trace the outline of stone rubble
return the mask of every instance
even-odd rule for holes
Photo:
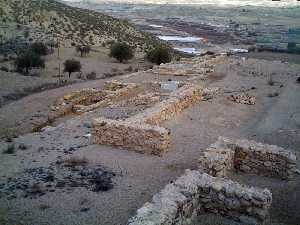
[[[250,105],[254,105],[256,102],[256,97],[254,96],[250,96],[247,94],[238,94],[234,95],[231,95],[227,98],[230,100],[237,103]]]

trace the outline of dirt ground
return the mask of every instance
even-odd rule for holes
[[[91,225],[124,224],[140,207],[169,182],[181,175],[185,169],[196,169],[199,152],[206,148],[220,136],[251,139],[292,149],[299,157],[300,135],[300,85],[296,82],[299,65],[287,64],[277,61],[269,61],[231,57],[230,63],[226,62],[217,66],[215,74],[203,82],[206,87],[221,87],[225,93],[193,106],[162,125],[171,130],[172,139],[170,151],[162,157],[146,155],[112,147],[92,144],[90,138],[91,129],[89,113],[80,116],[63,118],[55,128],[47,129],[43,132],[29,133],[33,121],[46,117],[52,103],[60,96],[72,91],[86,87],[96,87],[101,88],[107,79],[85,82],[46,91],[28,96],[0,108],[0,121],[1,129],[16,129],[25,134],[11,140],[15,145],[15,150],[10,154],[1,154],[0,161],[0,217],[0,224],[21,224],[32,225],[60,224],[69,225],[80,224]],[[49,187],[52,191],[36,195],[30,193],[26,196],[21,192],[13,193],[15,183],[30,178],[25,169],[42,167],[66,173],[66,177],[73,176],[73,171],[60,166],[59,160],[77,156],[86,160],[90,167],[100,166],[116,175],[112,178],[113,188],[106,191],[97,192],[70,185],[64,188]],[[273,193],[273,203],[270,216],[270,224],[296,225],[300,219],[300,191],[299,176],[292,182],[237,174],[232,178],[250,185],[270,188]],[[148,80],[176,80],[185,78],[172,76],[160,76],[147,73],[136,75],[120,76],[113,79],[131,82],[142,82]],[[247,93],[256,97],[256,105],[247,105],[235,103],[229,100],[228,96],[235,93]],[[0,146],[0,152],[5,151],[10,143],[2,139]],[[270,74],[272,74],[272,85],[270,85]],[[5,185],[7,192],[2,191]],[[217,224],[212,222],[206,224]]]
[[[20,98],[30,94],[57,87],[79,82],[83,82],[88,80],[87,75],[92,72],[96,72],[96,79],[101,79],[105,77],[120,75],[125,74],[131,71],[144,70],[152,65],[144,60],[144,56],[139,53],[135,55],[135,58],[125,63],[119,63],[114,59],[109,57],[109,49],[102,47],[93,47],[90,53],[86,56],[80,58],[80,54],[75,51],[75,47],[68,48],[66,47],[61,47],[58,54],[58,49],[54,49],[54,53],[46,56],[45,61],[46,65],[44,69],[35,69],[30,72],[29,76],[25,76],[21,74],[14,72],[15,68],[13,59],[7,61],[2,59],[0,63],[0,68],[4,68],[8,69],[8,73],[2,69],[0,71],[0,106],[9,102]],[[64,68],[63,62],[68,59],[75,59],[81,62],[82,67],[81,72],[73,73],[69,79],[68,74],[63,72]]]

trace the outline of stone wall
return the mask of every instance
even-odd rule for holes
[[[155,106],[147,109],[143,112],[129,119],[129,121],[135,122],[138,121],[154,125],[160,125],[163,121],[168,120],[174,117],[179,113],[185,109],[189,107],[202,100],[202,87],[195,85],[186,85],[171,93],[169,99],[156,104]]]
[[[272,193],[267,189],[263,189],[245,186],[227,179],[214,177],[199,171],[193,171],[187,170],[185,174],[179,178],[173,183],[169,184],[159,193],[153,196],[152,202],[146,204],[137,211],[137,215],[132,218],[128,221],[128,225],[178,225],[187,224],[188,219],[205,213],[213,213],[222,215],[245,224],[263,224],[268,216],[268,211],[271,205],[272,199]]]
[[[239,171],[284,179],[292,179],[297,171],[295,154],[288,150],[277,146],[259,143],[247,140],[233,140],[221,137],[219,137],[218,141],[212,145],[205,151],[201,153],[199,161],[201,169],[214,176],[226,176],[226,174],[234,169]]]
[[[151,125],[143,123],[132,123],[127,121],[123,121],[113,120],[102,118],[96,118],[93,123],[93,142],[99,144],[111,145],[119,147],[131,149],[139,152],[157,155],[161,155],[167,151],[170,143],[170,131],[165,128]]]
[[[94,138],[93,139],[95,144],[103,144],[126,148],[137,151],[137,152],[148,153],[157,155],[161,155],[167,151],[170,143],[170,132],[168,129],[159,126],[162,122],[171,118],[186,108],[194,104],[202,99],[201,94],[201,87],[194,85],[186,85],[171,93],[169,99],[156,104],[152,107],[145,110],[145,111],[127,119],[125,121],[107,120],[103,118],[96,119],[93,123],[94,130],[93,133]]]

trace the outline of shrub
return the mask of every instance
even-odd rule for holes
[[[118,61],[122,63],[124,60],[126,61],[132,58],[133,58],[134,54],[133,51],[130,46],[125,43],[116,43],[112,45],[110,50],[110,54],[109,56],[114,58],[118,60]]]
[[[88,53],[89,55],[90,50],[91,50],[90,46],[76,46],[76,51],[79,52],[80,52],[81,57],[86,56]]]
[[[296,43],[292,42],[289,42],[287,46],[288,49],[291,49],[296,48]]]
[[[46,45],[44,43],[40,42],[36,42],[32,44],[31,47],[31,51],[39,55],[47,55],[48,53],[48,49]]]
[[[14,154],[15,152],[15,144],[14,143],[10,143],[11,144],[8,144],[7,148],[2,152],[5,154]]]
[[[146,57],[149,61],[158,65],[160,65],[162,63],[167,63],[171,61],[172,59],[172,57],[170,49],[165,47],[160,46],[148,52]]]
[[[23,73],[25,69],[25,73],[28,74],[30,69],[35,68],[43,68],[45,67],[45,63],[44,59],[41,58],[41,56],[31,51],[28,51],[18,56],[15,61],[16,70],[21,73]]]
[[[133,67],[132,66],[128,66],[130,67],[124,69],[124,71],[128,72],[132,72],[133,71]]]
[[[88,80],[95,80],[96,78],[96,72],[93,71],[93,72],[87,74],[86,77]]]
[[[6,66],[2,66],[1,65],[0,70],[5,72],[9,72],[9,70]]]
[[[300,54],[300,47],[298,47],[296,43],[292,42],[289,42],[287,46],[288,53],[296,54]]]
[[[81,66],[80,62],[74,59],[69,59],[65,61],[64,64],[64,72],[68,72],[69,74],[69,79],[71,75],[71,73],[76,72],[82,71],[81,70]]]
[[[267,83],[269,84],[267,85],[273,86],[274,84],[273,76],[271,73],[268,77]]]

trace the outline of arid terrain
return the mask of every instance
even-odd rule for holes
[[[68,115],[60,118],[40,132],[31,133],[29,129],[36,120],[37,113],[42,117],[49,114],[52,106],[57,98],[73,91],[88,87],[102,88],[107,79],[76,84],[31,95],[1,107],[2,128],[14,128],[14,122],[18,123],[22,133],[28,133],[12,139],[3,139],[1,146],[3,152],[13,143],[15,148],[11,154],[1,154],[1,199],[2,219],[9,224],[97,224],[125,224],[128,218],[135,214],[135,210],[147,201],[167,183],[179,176],[186,169],[197,168],[198,154],[220,136],[252,139],[266,143],[274,144],[297,151],[299,147],[299,107],[298,100],[299,86],[296,82],[300,66],[293,64],[284,64],[278,61],[270,61],[229,57],[217,64],[213,74],[193,78],[191,83],[199,83],[206,87],[221,87],[223,94],[217,95],[206,101],[202,101],[164,124],[172,133],[170,150],[162,157],[148,155],[117,148],[93,144],[89,134],[92,132],[91,119],[101,115],[108,118],[122,118],[135,109],[129,106],[119,108],[112,105],[79,115]],[[271,188],[274,200],[271,210],[271,224],[296,224],[298,220],[299,185],[297,181],[291,182],[252,177],[245,180],[245,175],[233,178],[251,185]],[[87,167],[94,169],[100,168],[115,175],[110,178],[114,186],[110,190],[96,192],[88,188],[92,185],[76,183],[77,175]],[[158,75],[150,71],[143,73],[137,73],[112,78],[123,82],[138,83],[150,81],[189,80],[189,76]],[[247,93],[256,97],[256,105],[247,105],[231,102],[227,97],[233,94]],[[37,182],[42,190],[32,190],[32,185]],[[274,84],[270,85],[268,74],[272,74]],[[65,182],[60,186],[60,177],[65,177]],[[56,178],[48,178],[50,171]],[[72,166],[65,165],[70,160]]]
[[[7,4],[5,0],[0,1],[2,19],[11,18],[1,23],[5,30],[1,44],[0,79],[0,225],[96,225],[161,225],[165,224],[204,225],[243,225],[247,224],[286,225],[298,225],[300,220],[300,63],[298,54],[257,51],[246,53],[232,52],[233,48],[243,47],[233,37],[229,31],[207,33],[209,26],[187,21],[188,16],[180,22],[173,18],[157,20],[145,14],[144,19],[138,26],[97,12],[71,7],[52,0],[43,3],[41,13],[29,12],[32,6],[39,8],[37,2],[29,0]],[[30,41],[50,41],[49,37],[59,33],[61,22],[55,24],[56,29],[50,32],[48,24],[52,17],[78,28],[95,21],[95,34],[92,41],[82,42],[82,36],[66,37],[79,32],[62,33],[55,41],[58,45],[41,58],[46,61],[44,68],[33,68],[28,73],[16,71],[16,60],[21,54],[20,45],[28,42],[27,38],[38,38]],[[157,65],[147,60],[147,51],[157,46],[190,48],[209,47],[202,54],[185,56],[173,52],[171,62]],[[110,56],[111,39],[124,42],[135,49],[133,58],[120,62]],[[176,33],[181,41],[165,42],[148,33],[144,33],[140,27],[156,24],[161,36]],[[64,69],[64,63],[69,59],[80,61],[81,68],[69,75]],[[200,44],[186,43],[183,38],[202,38],[203,34],[208,41]],[[90,46],[90,51],[85,55],[80,55],[78,45]],[[18,39],[10,29],[22,33],[22,38]],[[221,146],[217,144],[222,139],[232,141]],[[29,36],[23,34],[26,29],[32,30]],[[16,38],[20,46],[11,45]],[[197,174],[196,178],[187,174]]]

